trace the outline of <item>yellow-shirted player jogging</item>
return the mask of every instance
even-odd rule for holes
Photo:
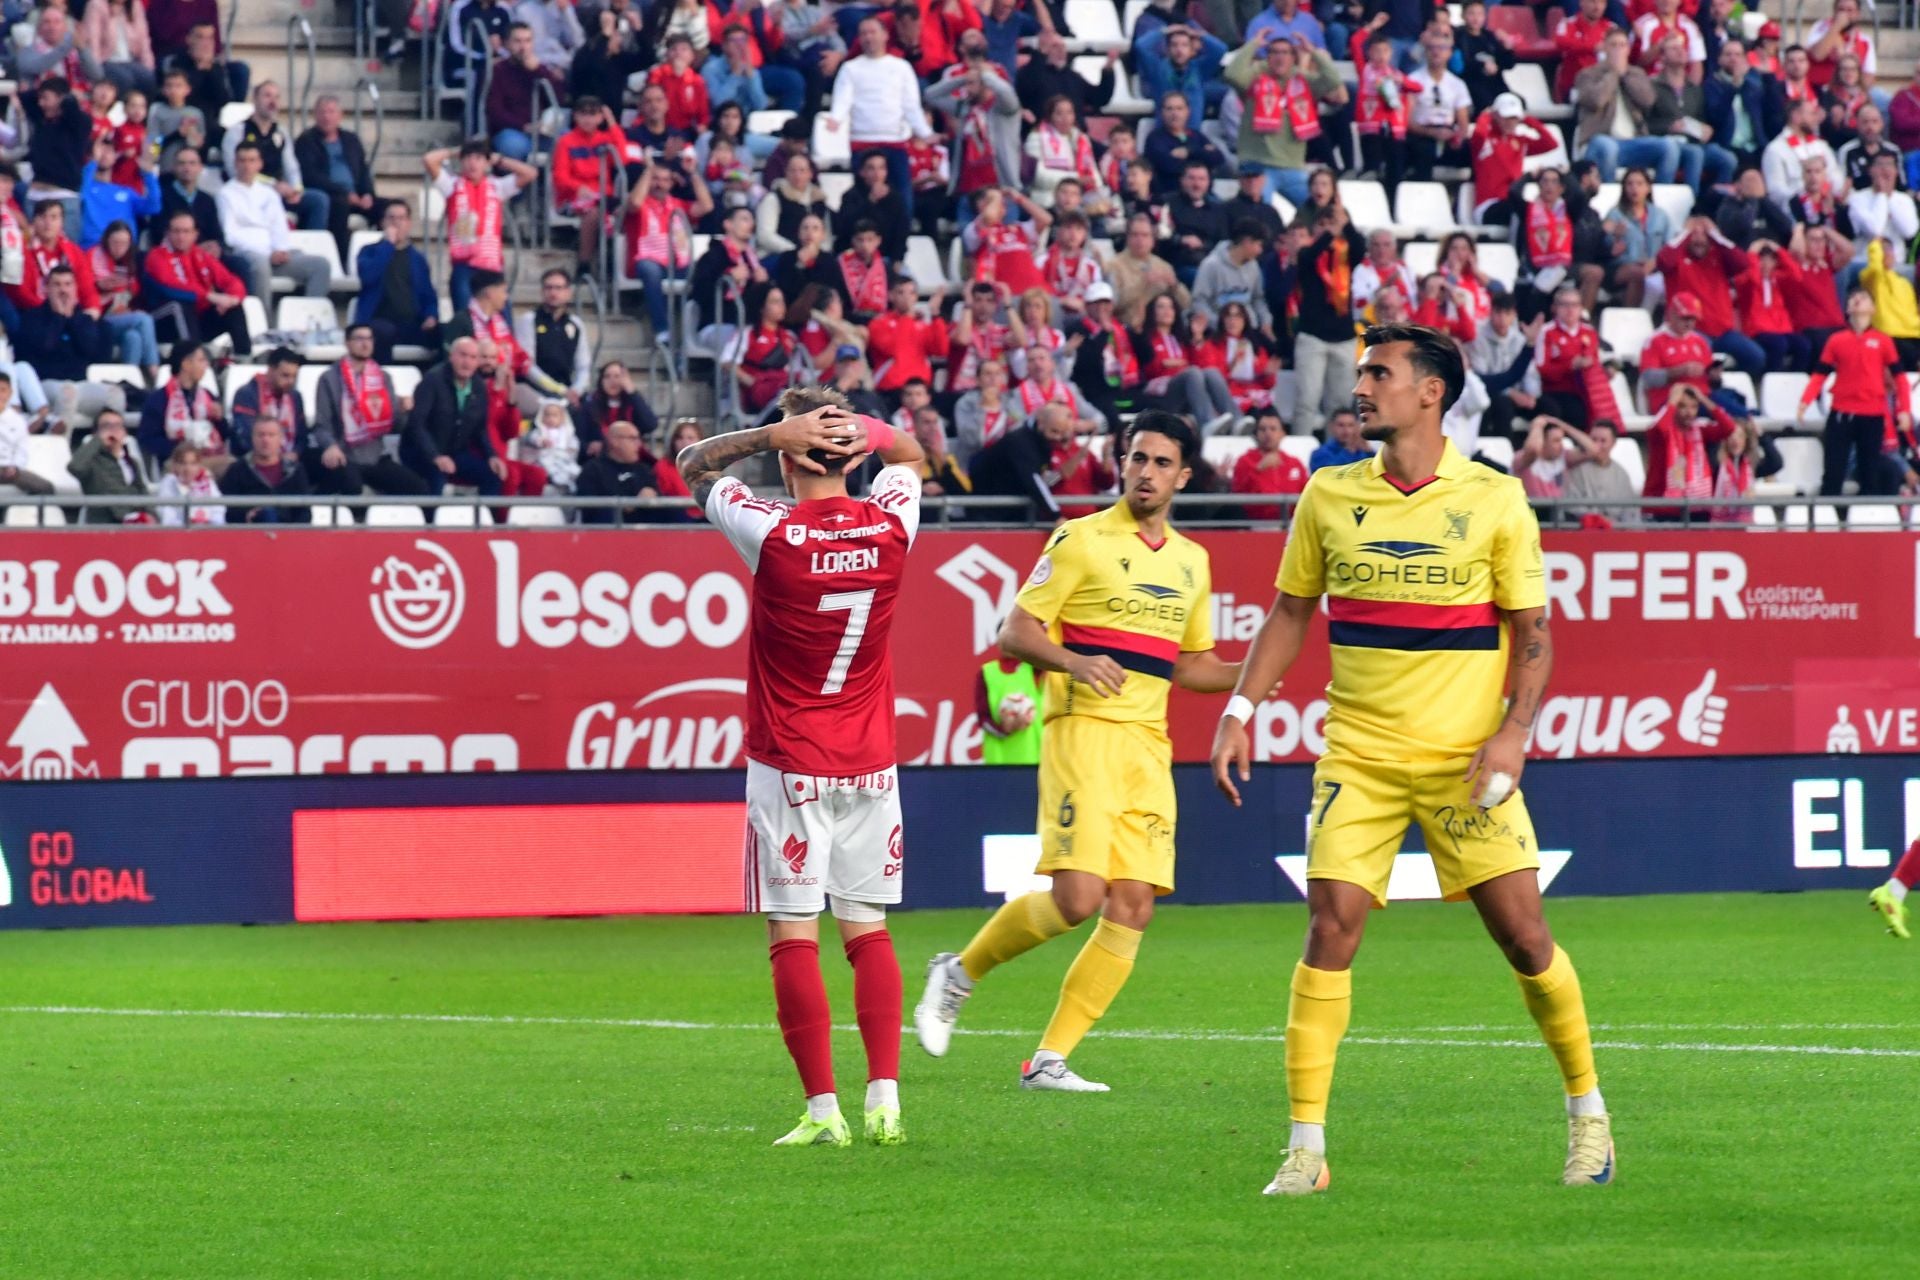
[[[1524,999],[1564,1077],[1570,1145],[1562,1179],[1568,1185],[1605,1184],[1614,1176],[1614,1153],[1577,974],[1542,917],[1535,835],[1517,783],[1553,661],[1538,528],[1518,481],[1463,458],[1441,432],[1441,420],[1465,384],[1462,356],[1451,338],[1429,327],[1395,324],[1366,331],[1355,396],[1364,436],[1383,445],[1370,460],[1316,472],[1301,497],[1280,567],[1275,604],[1243,663],[1239,685],[1220,723],[1212,756],[1215,782],[1235,805],[1249,773],[1248,723],[1255,699],[1271,689],[1297,657],[1322,594],[1327,597],[1332,670],[1324,754],[1316,767],[1308,823],[1308,929],[1303,958],[1293,973],[1284,1047],[1292,1128],[1288,1151],[1266,1194],[1305,1195],[1328,1187],[1325,1122],[1336,1051],[1349,1022],[1352,965],[1370,908],[1385,905],[1389,877],[1408,824],[1419,822],[1445,898],[1470,898],[1516,974]]]
[[[1240,671],[1212,653],[1210,560],[1205,549],[1171,528],[1166,517],[1174,494],[1188,482],[1197,438],[1184,420],[1165,412],[1145,412],[1133,424],[1123,460],[1124,499],[1104,511],[1068,522],[1053,533],[999,634],[1002,652],[1047,673],[1039,785],[1040,873],[1052,877],[1051,890],[1023,895],[1000,908],[962,952],[934,956],[914,1021],[921,1044],[932,1056],[944,1056],[961,1006],[988,971],[1100,914],[1098,924],[1066,975],[1055,1012],[1021,1078],[1026,1089],[1105,1093],[1109,1086],[1086,1080],[1067,1068],[1067,1057],[1107,1009],[1129,976],[1157,897],[1174,889],[1176,807],[1166,705],[1172,685],[1201,692],[1226,692]]]

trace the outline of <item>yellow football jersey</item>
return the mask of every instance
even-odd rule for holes
[[[1178,654],[1212,649],[1210,558],[1203,547],[1171,528],[1157,548],[1145,539],[1124,500],[1099,513],[1070,521],[1055,530],[1015,603],[1048,626],[1050,638],[1076,653],[1109,655],[1129,672],[1119,694],[1106,698],[1058,672],[1046,675],[1046,720],[1074,714],[1118,722],[1151,724],[1165,733],[1168,695]]]
[[[1392,761],[1436,760],[1472,755],[1498,728],[1503,718],[1508,639],[1501,612],[1545,607],[1545,584],[1538,526],[1518,480],[1463,458],[1448,442],[1434,478],[1407,492],[1386,476],[1380,457],[1315,472],[1298,505],[1276,584],[1284,594],[1328,598],[1332,675],[1325,737],[1329,754]]]

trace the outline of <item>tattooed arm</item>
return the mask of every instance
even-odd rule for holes
[[[1484,792],[1485,778],[1493,773],[1509,773],[1517,784],[1524,767],[1526,744],[1542,704],[1553,663],[1553,644],[1548,619],[1543,608],[1510,611],[1504,616],[1510,633],[1511,648],[1509,678],[1511,688],[1507,712],[1498,730],[1474,756],[1467,775],[1470,786],[1478,775],[1482,787],[1475,790],[1476,802]]]
[[[791,455],[795,467],[824,475],[827,469],[807,455],[814,450],[841,457],[858,452],[862,437],[854,414],[830,405],[810,413],[782,420],[770,425],[715,436],[690,445],[678,455],[677,465],[695,500],[704,511],[712,491],[728,466],[763,452],[778,451]]]

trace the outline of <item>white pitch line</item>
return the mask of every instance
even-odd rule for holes
[[[154,1009],[48,1005],[0,1006],[0,1014],[108,1017],[525,1026],[566,1026],[660,1030],[769,1033],[776,1029],[770,1024],[704,1022],[683,1020],[538,1016],[306,1011]],[[1738,1044],[1702,1042],[1600,1041],[1594,1047],[1617,1051],[1744,1053],[1857,1057],[1920,1058],[1920,1048],[1890,1048],[1820,1045]],[[1283,1044],[1284,1034],[1201,1029],[1181,1030],[1117,1029],[1093,1033],[1109,1039],[1160,1042],[1216,1042],[1258,1044]],[[1536,1038],[1468,1039],[1430,1036],[1349,1034],[1345,1043],[1380,1046],[1410,1047],[1539,1049],[1542,1043]],[[957,1028],[956,1034],[1000,1038],[1032,1036],[1029,1030]],[[839,1025],[834,1029],[846,1034],[858,1031],[857,1026]]]

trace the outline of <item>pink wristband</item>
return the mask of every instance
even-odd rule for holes
[[[884,420],[862,414],[860,419],[866,430],[866,440],[869,452],[878,453],[883,451],[894,442],[896,433],[894,428]]]

